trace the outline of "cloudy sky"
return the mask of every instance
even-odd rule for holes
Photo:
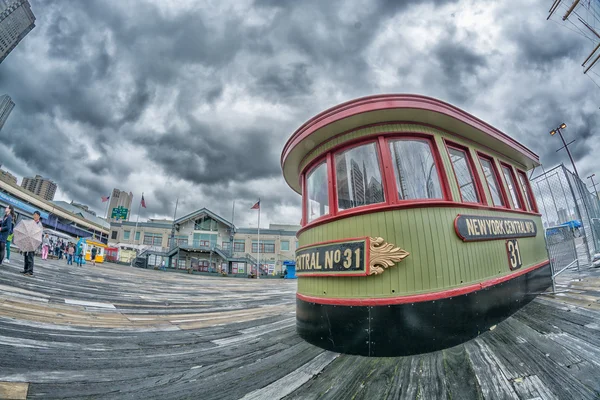
[[[59,183],[58,199],[85,203],[104,215],[100,197],[108,195],[114,187],[133,192],[136,206],[143,191],[149,208],[141,211],[141,218],[172,216],[176,197],[180,198],[179,216],[204,206],[229,219],[234,198],[236,202],[236,226],[256,226],[256,212],[248,210],[260,196],[263,208],[261,224],[300,222],[300,198],[283,181],[278,158],[285,142],[296,128],[320,111],[356,97],[382,93],[416,93],[436,97],[464,109],[516,138],[537,153],[546,167],[569,161],[557,137],[549,137],[548,131],[565,120],[567,140],[578,139],[572,148],[581,175],[600,174],[598,127],[600,88],[582,73],[581,64],[595,45],[576,30],[579,26],[561,21],[564,5],[550,22],[545,19],[552,0],[452,1],[390,1],[160,0],[90,0],[82,1],[30,0],[37,25],[0,66],[0,94],[8,93],[17,104],[0,135],[0,164],[19,177],[41,174]],[[600,76],[593,70],[590,76],[600,84]],[[578,7],[583,18],[588,10]]]

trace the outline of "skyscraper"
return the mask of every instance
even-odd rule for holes
[[[0,96],[0,130],[1,130],[15,105],[15,104],[9,96],[5,94],[5,95]]]
[[[353,207],[364,205],[366,204],[366,200],[365,196],[366,192],[366,184],[363,172],[362,172],[359,164],[355,160],[351,160],[350,164],[351,166],[350,173]]]
[[[128,193],[115,188],[112,192],[108,209],[107,221],[117,221],[123,219],[112,218],[113,209],[117,208],[126,209],[127,211],[125,220],[128,221],[131,212],[131,205],[133,196],[131,192]],[[123,215],[122,211],[120,214]]]
[[[30,4],[28,0],[2,0],[0,3],[0,64],[6,57],[17,45],[35,26],[35,17],[31,10]]]
[[[385,201],[382,184],[375,177],[371,177],[368,187],[369,191],[369,199],[368,197],[369,204],[373,204],[380,203]]]
[[[57,187],[56,183],[50,180],[39,175],[34,176],[36,177],[24,177],[22,181],[21,186],[27,190],[47,200],[53,200]]]

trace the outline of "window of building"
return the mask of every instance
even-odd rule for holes
[[[175,237],[175,242],[177,246],[185,246],[188,244],[188,240],[187,236],[183,235],[178,235],[176,236]],[[172,240],[170,236],[168,239],[168,246],[171,247]]]
[[[307,201],[307,220],[310,222],[322,216],[329,214],[328,183],[327,163],[323,161],[307,175],[306,181]]]
[[[217,235],[215,234],[208,234],[194,233],[193,236],[193,243],[194,247],[209,247],[216,246],[217,239]]]
[[[139,241],[140,239],[140,232],[136,232],[135,237],[135,241]]]
[[[123,234],[123,239],[125,240],[129,240],[130,236],[130,231],[124,231]]]
[[[280,242],[282,252],[283,251],[289,251],[289,241],[285,240]]]
[[[338,209],[343,210],[366,205],[381,203],[385,201],[376,143],[370,143],[355,147],[335,155],[336,182],[338,202]]]
[[[518,170],[517,174],[522,191],[524,194],[525,200],[529,210],[535,212],[537,211],[533,200],[533,196],[530,185],[529,181],[524,172]]]
[[[273,240],[261,240],[260,243],[260,253],[275,253],[275,241]],[[252,244],[252,253],[258,253],[259,246],[258,245],[258,241],[253,239]]]
[[[232,273],[235,274],[244,274],[245,272],[245,268],[246,264],[245,263],[237,262],[232,262]]]
[[[204,216],[196,220],[194,224],[194,230],[215,231],[219,230],[218,229],[217,221],[216,221],[208,216]]]
[[[491,194],[494,206],[504,207],[505,203],[503,195],[500,186],[498,176],[499,176],[495,165],[492,160],[481,156],[479,158],[486,181]]]
[[[517,191],[518,190],[512,170],[509,166],[503,164],[502,169],[505,180],[507,184],[508,191],[510,194],[510,200],[511,198],[513,208],[518,209],[523,209],[523,204],[522,206],[521,200]]]
[[[441,186],[436,167],[433,155],[429,142],[424,139],[415,139],[405,140],[389,140],[389,147],[395,176],[398,200],[426,199],[438,199],[443,198]]]
[[[154,233],[144,233],[144,237],[143,242],[144,245],[161,246],[162,244],[162,234]]]
[[[234,252],[245,252],[245,241],[241,240],[234,240]]]
[[[463,202],[478,203],[480,202],[480,198],[477,189],[473,172],[474,168],[471,164],[470,159],[466,151],[455,147],[448,147],[448,150],[459,188],[461,196]]]
[[[224,250],[230,250],[231,246],[231,242],[222,242],[221,248]]]
[[[116,240],[118,236],[118,231],[111,231],[111,238],[112,240]]]

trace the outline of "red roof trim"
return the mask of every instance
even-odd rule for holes
[[[286,158],[294,147],[301,141],[317,130],[336,121],[359,114],[377,110],[411,108],[436,112],[459,120],[501,141],[529,158],[539,162],[539,157],[526,147],[504,133],[470,114],[454,106],[439,100],[424,96],[408,94],[399,95],[388,94],[365,97],[346,102],[324,111],[311,119],[298,128],[286,143],[282,151],[281,162],[282,168]]]

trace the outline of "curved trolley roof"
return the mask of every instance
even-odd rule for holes
[[[425,96],[408,94],[393,94],[389,95],[378,95],[360,98],[333,107],[317,115],[298,128],[285,145],[282,152],[281,163],[285,181],[300,194],[299,166],[304,157],[317,146],[338,134],[367,125],[386,122],[398,122],[421,123],[434,126],[453,133],[493,149],[529,169],[539,165],[539,156],[506,134],[461,109],[439,100]]]

